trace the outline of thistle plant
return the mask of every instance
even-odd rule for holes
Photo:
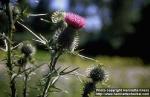
[[[60,55],[61,55],[66,51],[74,52],[75,48],[78,46],[78,42],[79,42],[77,30],[83,27],[85,22],[83,18],[75,14],[71,16],[67,13],[63,12],[56,12],[54,13],[53,13],[51,18],[53,22],[54,23],[58,23],[60,25],[54,34],[54,35],[51,41],[48,43],[51,49],[51,61],[49,66],[50,68],[50,74],[51,76],[46,79],[46,83],[41,97],[47,97],[49,89],[52,87],[55,87],[51,82],[53,76],[56,76],[54,81],[56,81],[61,75],[65,75],[70,73],[74,71],[79,68],[76,68],[70,71],[65,72],[66,68],[61,71],[55,68],[56,63]],[[77,19],[82,20],[82,27],[78,21],[74,21]],[[80,25],[81,26],[76,26],[76,25]],[[52,73],[54,72],[55,74]],[[67,16],[65,15],[67,14]]]
[[[23,56],[19,58],[18,62],[17,62],[19,67],[18,72],[21,72],[21,70],[24,71],[24,75],[23,73],[24,79],[24,84],[23,93],[23,97],[27,97],[28,91],[28,81],[31,73],[33,73],[30,65],[29,67],[28,64],[29,66],[28,62],[30,62],[32,58],[32,56],[35,52],[35,48],[29,43],[27,42],[25,42],[21,45],[20,50],[23,55]]]
[[[11,55],[12,49],[11,50],[12,46],[12,34],[15,28],[13,20],[13,17],[11,8],[10,1],[8,0],[3,1],[1,2],[4,7],[5,5],[5,11],[6,9],[5,14],[7,15],[8,19],[7,20],[9,24],[8,23],[7,31],[8,35],[5,37],[4,35],[6,42],[5,40],[6,47],[5,51],[7,51],[7,61],[6,65],[8,69],[8,73],[10,80],[10,85],[11,93],[11,97],[16,97],[16,84],[14,79],[12,79],[13,75],[13,69],[12,58],[11,60],[12,53]]]
[[[67,52],[74,53],[74,51],[77,47],[79,42],[79,36],[78,30],[84,27],[85,23],[85,21],[83,17],[76,15],[76,14],[59,11],[55,11],[51,16],[51,19],[52,23],[57,24],[58,27],[57,28],[52,38],[53,39],[47,40],[44,36],[35,34],[35,33],[22,23],[19,21],[16,22],[19,24],[32,34],[37,39],[34,39],[35,41],[40,43],[46,46],[49,51],[51,58],[49,65],[48,64],[49,69],[48,73],[41,79],[41,88],[42,88],[40,93],[38,97],[46,97],[50,94],[48,93],[54,89],[56,90],[54,91],[58,91],[62,90],[58,88],[55,86],[55,84],[61,76],[68,74],[78,69],[79,68],[75,68],[71,70],[67,70],[69,67],[63,69],[60,67],[61,68],[56,68],[56,65],[59,58],[63,53]],[[41,19],[47,22],[49,20]]]
[[[7,58],[5,58],[6,62],[6,65],[8,72],[10,84],[10,88],[11,92],[10,97],[18,97],[16,85],[17,84],[17,79],[20,79],[20,76],[23,77],[23,85],[22,96],[24,97],[28,97],[29,89],[29,81],[31,77],[32,74],[42,65],[38,66],[35,65],[31,67],[33,55],[35,54],[35,47],[33,47],[29,41],[23,41],[19,43],[18,44],[14,42],[13,37],[14,34],[16,30],[15,24],[22,26],[29,33],[34,36],[34,37],[33,41],[41,44],[45,46],[48,51],[50,59],[48,65],[48,72],[44,75],[41,76],[43,77],[39,80],[40,84],[40,87],[39,85],[40,91],[38,95],[37,93],[37,97],[48,97],[50,93],[55,91],[56,92],[63,91],[56,86],[56,82],[58,81],[60,77],[70,74],[76,71],[78,68],[71,69],[68,67],[65,68],[56,66],[59,59],[64,53],[67,53],[79,56],[79,57],[97,62],[99,62],[98,61],[88,57],[81,55],[77,52],[75,51],[79,44],[79,30],[83,28],[85,25],[85,19],[82,17],[74,13],[61,11],[57,11],[51,14],[49,13],[43,14],[36,14],[28,13],[27,8],[21,7],[19,4],[21,4],[26,1],[25,0],[21,0],[13,2],[10,1],[12,0],[1,0],[2,8],[0,10],[5,17],[6,15],[6,25],[8,22],[8,24],[6,28],[8,30],[3,30],[1,34],[0,33],[0,38],[3,40],[5,48],[1,48],[1,50],[5,51],[7,54]],[[25,24],[25,20],[29,18],[30,17],[36,17],[38,16],[45,16],[49,17],[49,20],[42,18],[40,19],[44,22],[49,23],[56,25],[56,29],[53,34],[53,36],[49,39],[46,38],[42,35],[34,32],[26,25]],[[95,88],[97,83],[103,81],[105,78],[105,72],[100,66],[96,67],[91,71],[90,70],[89,78],[91,78],[91,81],[90,81],[85,84],[84,91],[82,96],[84,97],[88,97],[89,94],[94,91]],[[15,54],[15,52],[20,52],[19,54]],[[18,3],[18,4],[17,6],[16,3]],[[18,45],[13,45],[16,44]]]
[[[17,49],[22,43],[15,45],[16,44],[13,39],[13,35],[14,35],[16,29],[15,26],[16,21],[20,20],[22,19],[18,16],[21,16],[21,14],[18,9],[16,5],[17,3],[17,1],[9,0],[2,0],[0,1],[1,5],[0,13],[4,16],[5,16],[4,21],[5,24],[6,22],[6,25],[2,25],[5,26],[0,28],[4,28],[6,29],[1,29],[0,37],[4,42],[4,48],[1,48],[1,50],[7,53],[7,57],[3,60],[7,60],[5,62],[7,69],[9,77],[10,88],[11,92],[10,93],[10,97],[17,97],[17,92],[16,83],[17,85],[16,79],[19,78],[20,75],[24,75],[24,82],[23,97],[27,97],[27,87],[28,80],[30,76],[30,74],[34,72],[37,68],[38,67],[32,68],[27,68],[28,63],[31,59],[34,51],[31,46],[32,45],[27,44],[25,45],[24,43],[20,50],[23,55],[16,55],[15,53]],[[22,57],[17,57],[20,56]]]

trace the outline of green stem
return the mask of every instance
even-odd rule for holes
[[[61,54],[61,53],[57,51],[56,50],[52,56],[51,55],[52,58],[50,64],[50,71],[51,71],[55,70],[55,66],[57,61]]]
[[[23,97],[27,97],[27,91],[28,79],[28,75],[25,70],[25,77],[24,84]]]
[[[8,36],[9,40],[11,40],[6,42],[8,43],[8,44],[7,59],[7,66],[9,70],[10,82],[11,93],[11,97],[16,97],[16,89],[15,80],[11,80],[11,78],[13,74],[13,70],[11,56],[11,42],[9,42],[12,41],[12,34],[14,27],[13,19],[11,7],[9,1],[10,0],[7,0],[6,3],[6,13],[8,17],[9,24],[8,29]]]
[[[24,64],[22,68],[23,68],[24,72],[24,77],[25,75],[24,79],[25,77],[24,82],[23,95],[23,97],[27,97],[28,84],[29,73],[26,71],[27,64],[28,63]],[[24,56],[24,60],[28,61],[26,60],[28,60],[28,56]]]
[[[48,95],[48,89],[49,91],[51,77],[48,77],[47,81],[46,82],[46,86],[45,84],[44,90],[42,96],[43,97],[47,97]]]
[[[56,51],[52,57],[50,64],[50,72],[54,73],[52,72],[54,72],[56,63],[58,59],[61,54],[60,52],[57,56],[57,52]],[[46,81],[46,82],[42,96],[43,97],[47,97],[48,95],[48,91],[50,87],[51,76],[49,76],[47,80]]]

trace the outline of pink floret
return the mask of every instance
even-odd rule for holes
[[[69,25],[77,29],[83,28],[85,25],[85,19],[82,17],[76,14],[72,13],[68,12],[70,13],[66,13],[65,16],[65,20],[68,24]]]

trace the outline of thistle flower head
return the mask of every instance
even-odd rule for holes
[[[21,50],[21,54],[22,53],[26,56],[30,56],[34,54],[35,52],[35,48],[29,43],[23,43],[23,44],[20,49]]]
[[[85,19],[82,17],[78,15],[73,13],[60,11],[57,11],[53,13],[51,17],[51,19],[53,23],[57,23],[59,26],[59,27],[55,33],[53,38],[53,42],[55,43],[52,43],[56,46],[53,46],[57,49],[61,49],[62,50],[66,49],[71,51],[72,52],[76,49],[79,43],[79,38],[77,30],[84,27],[85,23]]]
[[[75,29],[79,29],[84,27],[85,25],[85,19],[82,17],[76,14],[68,12],[69,13],[65,13],[65,18],[64,16],[65,22],[69,23],[67,24],[69,25],[75,28]]]
[[[104,69],[101,65],[98,65],[94,67],[89,70],[89,72],[88,77],[92,79],[93,82],[100,82],[105,80],[108,79],[107,76],[107,74]]]
[[[76,14],[69,12],[57,11],[53,13],[51,17],[53,23],[57,23],[62,20],[63,20],[70,26],[76,29],[79,29],[84,27],[85,25],[85,19],[82,17]]]

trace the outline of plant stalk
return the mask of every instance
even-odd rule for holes
[[[58,54],[58,56],[56,51],[53,57],[52,55],[52,58],[50,64],[50,72],[54,72],[55,68],[55,66],[59,57],[61,54]],[[50,87],[51,76],[49,76],[47,80],[46,81],[46,82],[43,93],[41,97],[47,97],[48,95],[48,91]]]
[[[23,96],[23,97],[27,97],[27,91],[28,79],[28,75],[25,70],[25,76],[24,83]]]
[[[48,95],[48,89],[49,91],[51,77],[48,77],[47,81],[46,82],[46,86],[45,84],[44,90],[41,97],[47,97]]]
[[[15,80],[11,80],[11,78],[13,74],[13,70],[11,56],[11,48],[12,34],[14,28],[13,17],[11,8],[10,1],[8,0],[6,2],[6,13],[8,17],[9,24],[8,28],[7,32],[8,30],[8,37],[10,41],[7,41],[8,45],[7,58],[7,66],[9,70],[8,75],[9,73],[10,79],[10,83],[11,93],[11,97],[16,97],[16,89]]]
[[[27,64],[24,64],[23,68],[24,72],[24,86],[23,93],[23,97],[27,97],[27,93],[28,85],[28,81],[29,75],[27,71],[25,71],[26,69]],[[26,55],[25,57],[24,55],[25,60],[28,60]]]

